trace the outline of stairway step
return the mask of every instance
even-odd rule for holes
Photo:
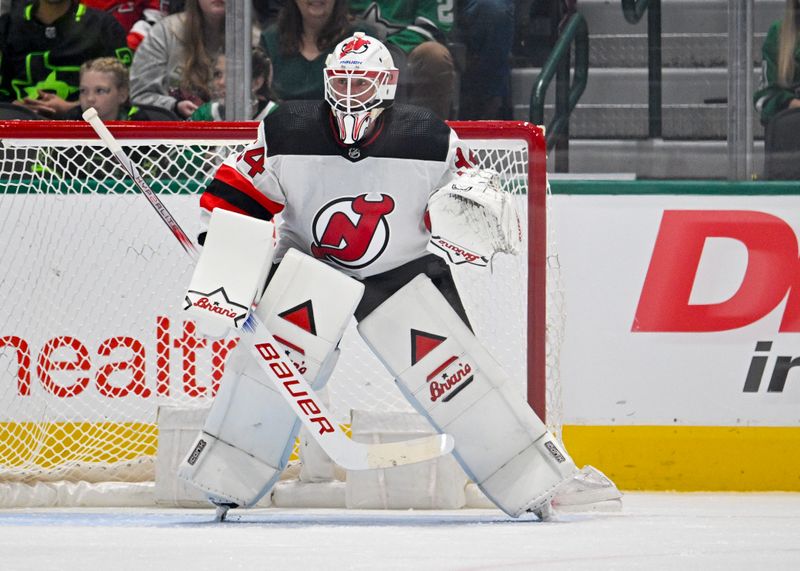
[[[662,36],[662,67],[667,68],[698,68],[727,67],[728,52],[728,41],[727,34],[685,34],[666,34]],[[647,34],[623,34],[590,35],[590,48],[589,59],[591,68],[601,67],[606,68],[620,67],[631,68],[648,68]],[[766,33],[755,33],[753,43],[753,66],[760,66],[762,46]]]
[[[569,170],[570,174],[585,173],[601,174],[599,173],[631,174],[644,179],[727,179],[730,167],[726,141],[676,141],[654,140],[616,140],[612,139],[598,140],[575,139],[570,141],[569,152]],[[754,171],[759,177],[763,170],[764,146],[760,140],[754,143],[753,160]],[[555,173],[555,151],[548,155],[548,173]]]
[[[704,34],[727,33],[728,19],[728,0],[661,0],[662,33],[693,33]],[[586,19],[590,34],[609,34],[632,33],[647,34],[647,14],[636,24],[629,24],[624,17],[620,0],[579,0],[577,4],[578,10]],[[767,31],[772,22],[782,17],[785,4],[785,0],[755,0],[753,9],[754,31],[763,33]]]
[[[710,99],[717,100],[727,97],[727,79],[728,70],[724,68],[701,68],[695,69],[677,68],[662,69],[662,99],[664,104],[700,104]],[[600,103],[627,104],[646,103],[648,99],[648,70],[641,68],[590,68],[586,89],[580,99],[581,103],[595,104]],[[516,104],[528,104],[531,92],[540,72],[539,68],[517,68],[512,70],[512,101]],[[549,86],[545,102],[552,103],[554,99],[555,78]],[[758,85],[761,69],[754,69],[754,85]]]
[[[648,106],[643,104],[628,105],[578,104],[570,119],[570,136],[580,138],[608,138],[631,139],[648,137]],[[667,139],[708,139],[725,140],[727,136],[727,104],[711,104],[709,105],[667,105],[662,108],[662,138]],[[528,109],[525,104],[514,107],[514,119],[521,120],[528,120]],[[755,139],[763,139],[764,131],[757,116],[753,115],[753,134]],[[555,108],[551,105],[545,105],[545,125],[550,122]]]

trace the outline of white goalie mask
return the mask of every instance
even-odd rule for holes
[[[395,67],[390,52],[381,42],[361,32],[357,32],[337,45],[333,52],[327,57],[324,72],[325,100],[330,105],[336,119],[340,139],[346,144],[352,144],[362,139],[382,111],[393,103],[397,85],[398,71]]]

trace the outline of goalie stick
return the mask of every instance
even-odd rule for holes
[[[247,343],[248,349],[265,375],[269,378],[303,424],[335,463],[346,469],[357,470],[385,468],[420,462],[436,458],[450,452],[455,444],[451,435],[443,434],[392,443],[372,444],[355,442],[346,436],[331,419],[330,413],[291,360],[280,355],[275,349],[280,346],[262,322],[251,312],[243,329],[242,341]],[[200,252],[155,193],[144,180],[136,167],[100,118],[93,107],[84,111],[83,116],[145,196],[193,261],[197,261]],[[281,379],[272,370],[269,363],[274,359],[280,359],[293,373],[289,379]]]

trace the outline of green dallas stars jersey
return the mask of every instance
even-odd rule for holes
[[[787,108],[791,99],[800,98],[800,42],[796,44],[794,53],[795,65],[794,75],[790,87],[783,87],[777,84],[778,66],[778,49],[781,21],[776,21],[771,26],[763,44],[762,53],[762,69],[760,85],[753,97],[756,109],[761,115],[761,121],[765,126],[775,114]]]
[[[407,53],[423,42],[429,40],[443,41],[445,34],[452,29],[454,18],[454,0],[350,0],[349,4],[351,13],[363,19],[376,33],[377,38],[397,46]]]
[[[80,65],[87,60],[105,56],[116,57],[129,66],[132,55],[126,44],[126,34],[122,27],[112,15],[85,6],[76,1],[66,14],[48,26],[38,21],[34,16],[37,2],[0,16],[0,100],[13,100],[27,97],[37,98],[39,91],[49,91],[68,101],[74,101],[78,99]]]

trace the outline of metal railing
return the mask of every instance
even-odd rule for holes
[[[622,0],[622,9],[626,21],[632,24],[638,23],[646,11],[648,15],[648,133],[650,138],[660,138],[662,134],[662,45],[661,0]]]
[[[584,91],[588,80],[589,52],[589,44],[588,27],[585,19],[578,11],[571,15],[545,64],[542,68],[531,93],[529,118],[532,123],[544,124],[544,107],[546,92],[554,76],[556,77],[555,114],[547,126],[546,135],[547,149],[557,148],[555,170],[559,172],[568,172],[569,117]],[[571,49],[573,42],[575,46],[574,65],[574,73],[570,84],[570,62],[572,53]]]

